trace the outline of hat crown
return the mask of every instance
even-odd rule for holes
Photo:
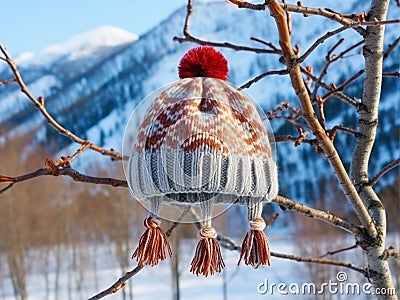
[[[218,79],[203,77],[181,79],[165,90],[155,99],[138,131],[138,138],[134,147],[133,152],[149,151],[153,152],[160,151],[161,146],[169,150],[196,151],[200,149],[208,148],[221,153],[237,155],[255,155],[267,158],[273,156],[268,138],[268,133],[251,99],[228,83]]]

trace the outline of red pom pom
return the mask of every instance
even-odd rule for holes
[[[183,78],[200,77],[210,77],[219,79],[223,80],[227,80],[228,76],[228,66],[227,61],[221,52],[217,51],[214,47],[208,46],[202,46],[191,49],[187,52],[183,57],[180,62],[178,69],[179,76],[182,80]]]

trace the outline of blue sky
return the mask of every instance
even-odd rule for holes
[[[17,0],[13,1],[6,1],[1,4],[0,15],[0,41],[13,56],[26,51],[37,52],[49,45],[62,42],[75,35],[103,25],[112,25],[140,35],[154,26],[179,7],[186,5],[187,0],[118,0],[114,1],[96,0],[71,0],[67,1],[47,0]]]

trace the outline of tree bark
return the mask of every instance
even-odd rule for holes
[[[385,26],[368,26],[365,35],[365,44],[363,50],[363,54],[365,61],[365,76],[362,103],[359,113],[359,130],[360,134],[357,140],[352,159],[351,172],[352,181],[353,181],[365,206],[367,207],[370,214],[373,219],[378,233],[376,237],[366,236],[361,238],[360,244],[366,253],[367,257],[370,277],[376,288],[383,288],[394,291],[394,287],[389,267],[385,248],[386,230],[386,218],[385,209],[381,201],[369,183],[368,169],[373,145],[375,140],[378,123],[378,109],[380,100],[382,81],[382,70],[384,50],[383,49],[384,34]],[[389,0],[372,0],[370,12],[368,14],[368,21],[381,21],[386,20]],[[397,295],[376,295],[380,299],[397,299]]]

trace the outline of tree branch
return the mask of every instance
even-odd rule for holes
[[[400,158],[399,158],[385,166],[382,170],[381,170],[369,181],[369,185],[372,186],[376,184],[383,175],[384,175],[391,170],[400,165]]]
[[[300,262],[316,263],[330,265],[340,266],[348,268],[356,271],[361,273],[365,276],[368,276],[367,267],[359,267],[350,263],[347,263],[342,261],[332,260],[321,258],[308,258],[291,254],[286,254],[274,252],[271,251],[271,256],[284,259],[293,260]],[[221,242],[221,246],[229,250],[241,252],[241,246],[232,239],[223,235],[218,234],[217,239]],[[200,218],[196,212],[191,208],[189,211],[194,219],[197,229],[201,228],[200,225]]]
[[[279,48],[272,43],[271,42],[267,42],[258,38],[254,37],[251,37],[250,40],[255,41],[264,45],[270,48],[271,49],[276,51],[280,53],[282,51]]]
[[[383,72],[382,75],[384,77],[400,77],[400,71],[396,71],[392,72]]]
[[[241,46],[237,45],[227,42],[215,42],[203,40],[195,37],[191,35],[189,30],[190,26],[191,18],[194,8],[192,0],[188,0],[187,11],[185,22],[183,29],[183,33],[184,37],[174,37],[173,40],[180,43],[187,42],[192,42],[201,45],[207,45],[217,47],[229,48],[238,51],[247,51],[257,53],[264,53],[281,54],[280,50],[259,48],[245,46]]]
[[[294,53],[290,43],[290,38],[286,23],[286,16],[280,5],[275,1],[270,1],[268,7],[277,25],[281,47],[286,64],[288,68],[293,87],[299,99],[302,109],[303,116],[309,125],[317,139],[323,151],[326,158],[334,171],[339,182],[347,198],[351,204],[362,225],[363,225],[370,236],[376,236],[377,232],[372,219],[360,198],[356,189],[349,177],[337,152],[332,142],[325,132],[316,116],[308,93],[301,75],[300,65],[297,61],[297,55]]]
[[[284,11],[291,12],[300,13],[306,16],[309,15],[319,15],[335,21],[343,25],[347,25],[354,28],[356,31],[362,35],[364,34],[364,29],[358,25],[359,21],[363,20],[363,13],[358,14],[344,15],[327,9],[315,8],[307,7],[302,5],[298,1],[299,5],[294,5],[283,3],[277,3]],[[265,3],[261,4],[253,4],[245,1],[239,0],[229,0],[227,1],[235,5],[239,8],[244,8],[254,10],[265,10],[272,1],[265,0]]]
[[[240,90],[248,88],[253,84],[264,78],[268,76],[275,75],[286,75],[289,73],[288,70],[284,69],[282,70],[278,70],[268,71],[261,74],[252,79],[243,85],[239,88]]]
[[[15,78],[11,78],[13,79],[0,80],[0,85],[6,85],[17,81],[16,80]]]
[[[288,254],[284,254],[273,252],[271,252],[271,256],[284,259],[293,260],[300,262],[304,262],[321,264],[337,266],[344,267],[351,269],[360,273],[367,277],[369,276],[368,268],[366,267],[360,267],[353,264],[341,261],[328,259],[320,258],[310,258]]]
[[[347,79],[342,83],[338,86],[335,86],[334,89],[333,89],[324,95],[322,96],[322,100],[325,101],[327,100],[338,92],[341,91],[342,91],[349,85],[363,74],[365,70],[361,69],[363,70],[360,70]]]
[[[349,104],[357,109],[360,105],[360,101],[357,101],[349,97],[340,91],[337,91],[334,95],[340,100],[341,100],[345,103]],[[301,72],[303,73],[314,82],[318,80],[319,79],[310,72],[310,71],[303,67],[301,67]],[[322,81],[321,80],[320,84],[324,89],[328,91],[332,91],[334,88],[334,86],[330,85]]]
[[[127,281],[141,271],[144,267],[145,266],[136,266],[134,269],[128,272],[123,276],[116,281],[115,283],[105,290],[97,294],[89,299],[90,300],[94,300],[103,298],[108,295],[110,295],[117,292],[123,288],[125,287]],[[167,230],[166,232],[165,232],[168,237],[170,237],[174,229],[178,226],[190,209],[192,205],[187,205],[180,216],[178,218]]]
[[[0,190],[0,195],[4,193],[16,184],[29,180],[43,176],[67,176],[78,182],[105,185],[109,185],[115,187],[128,187],[126,180],[122,180],[113,178],[101,177],[97,177],[83,174],[76,170],[68,166],[67,167],[63,167],[60,165],[51,164],[52,160],[47,160],[47,164],[50,168],[41,168],[29,173],[14,177],[0,175],[0,183],[10,183],[6,187]]]
[[[323,258],[327,256],[331,256],[336,254],[339,253],[354,249],[355,249],[359,246],[358,245],[356,242],[354,245],[346,247],[332,251],[329,251],[324,254],[320,256],[319,257],[319,258]]]
[[[352,181],[357,188],[361,199],[368,210],[374,222],[377,233],[376,235],[370,235],[369,239],[364,238],[359,241],[365,252],[370,270],[370,278],[376,287],[383,287],[387,290],[394,289],[394,286],[388,262],[381,257],[385,250],[386,236],[386,212],[383,204],[369,183],[369,177],[368,173],[372,150],[375,141],[378,122],[379,101],[381,97],[382,75],[384,51],[383,47],[385,26],[368,26],[366,30],[363,52],[365,63],[365,75],[362,99],[363,109],[359,109],[359,118],[358,122],[360,135],[357,138],[355,147],[352,158],[351,171],[350,173]],[[371,0],[371,8],[368,14],[369,19],[381,23],[386,20],[387,13],[389,4],[389,0]],[[396,299],[396,295],[381,295],[379,299]]]
[[[329,31],[325,34],[316,40],[306,51],[302,56],[298,58],[298,62],[301,63],[321,44],[323,43],[329,38],[336,35],[341,32],[347,29],[351,28],[351,26],[349,25],[345,25],[333,31]]]
[[[396,260],[400,260],[400,250],[395,248],[391,246],[387,249],[387,253],[389,258],[392,258]]]
[[[5,55],[5,60],[13,73],[16,81],[20,87],[23,94],[24,94],[31,100],[47,121],[47,122],[61,134],[67,137],[73,141],[81,145],[88,144],[88,148],[100,153],[111,157],[120,160],[122,159],[122,155],[116,151],[110,150],[105,149],[90,142],[81,138],[65,128],[54,119],[45,107],[45,99],[42,97],[36,98],[30,91],[23,80],[21,75],[16,65],[4,46],[0,43],[0,51]]]
[[[272,201],[284,207],[289,210],[294,211],[309,217],[318,219],[327,223],[335,226],[353,234],[358,235],[362,233],[359,227],[347,221],[346,221],[335,215],[324,211],[309,207],[304,204],[291,200],[279,195],[274,199]]]
[[[400,41],[400,37],[399,37],[390,45],[389,46],[387,50],[386,50],[383,56],[383,60],[385,60],[395,48],[399,45]]]

